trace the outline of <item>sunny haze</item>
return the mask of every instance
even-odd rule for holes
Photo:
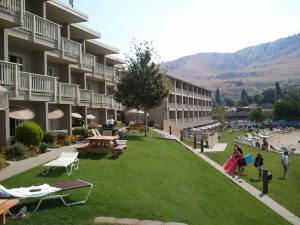
[[[102,34],[101,40],[119,48],[121,57],[128,52],[133,37],[138,41],[148,40],[153,42],[156,49],[161,57],[162,61],[167,61],[176,59],[183,56],[204,52],[234,52],[240,49],[271,41],[300,32],[299,24],[300,18],[299,10],[300,6],[300,2],[296,0],[275,1],[269,0],[256,0],[248,1],[230,0],[224,1],[220,0],[204,1],[191,0],[185,1],[160,0],[146,1],[140,1],[136,0],[126,1],[119,0],[113,1],[100,1],[92,0],[88,1],[80,0],[74,0],[74,8],[82,11],[89,15],[88,26],[100,31]],[[68,4],[68,1],[63,1]]]

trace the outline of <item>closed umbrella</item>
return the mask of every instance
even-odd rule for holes
[[[0,110],[6,110],[8,107],[8,93],[9,93],[7,89],[6,89],[0,85]]]

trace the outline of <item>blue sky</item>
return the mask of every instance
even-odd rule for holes
[[[102,33],[101,41],[120,49],[120,58],[124,58],[124,53],[128,53],[134,37],[139,43],[145,40],[153,42],[155,48],[163,61],[173,60],[182,56],[194,54],[201,52],[232,52],[247,47],[275,40],[282,37],[286,37],[300,32],[300,0],[104,0],[74,0],[74,7],[89,15],[89,21],[86,25]],[[69,0],[63,0],[67,4]]]

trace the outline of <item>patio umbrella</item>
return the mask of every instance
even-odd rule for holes
[[[12,118],[20,120],[29,120],[33,118],[34,118],[35,115],[33,111],[29,109],[24,107],[14,106],[9,106],[9,117]]]
[[[48,108],[48,119],[58,119],[64,116],[64,112],[62,110],[55,108]]]
[[[88,114],[87,117],[87,119],[91,119],[92,120],[96,118],[94,115],[90,114]]]
[[[0,85],[0,110],[6,110],[8,107],[8,90],[6,89]]]
[[[124,113],[128,116],[133,116],[135,117],[135,121],[137,116],[139,121],[140,120],[140,116],[143,116],[144,115],[144,111],[135,109],[131,109],[126,112]],[[149,113],[147,113],[147,116],[149,116]]]
[[[78,113],[72,113],[72,115],[71,113],[72,117],[80,119],[83,117]]]

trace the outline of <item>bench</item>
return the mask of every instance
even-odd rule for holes
[[[1,199],[0,202],[0,224],[5,224],[6,220],[5,221],[5,216],[8,212],[8,210],[20,202],[19,201],[18,199]]]
[[[76,148],[77,150],[81,150],[87,147],[89,143],[85,143],[85,144],[78,145]]]
[[[119,153],[123,153],[123,152],[127,147],[127,145],[118,145],[113,148],[114,152]]]

